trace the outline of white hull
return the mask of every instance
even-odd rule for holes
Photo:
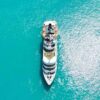
[[[43,75],[45,80],[48,85],[51,85],[54,80],[54,79],[56,75],[57,67],[57,38],[53,38],[51,37],[54,36],[49,33],[45,33],[45,32],[42,34],[46,34],[42,36],[44,37],[43,45],[43,60],[42,58],[43,62],[43,67],[42,65]],[[44,26],[48,26],[50,24],[56,27],[56,24],[58,24],[54,21],[46,21],[45,23],[44,21]],[[48,34],[47,38],[50,40],[45,40],[45,36],[47,34]]]
[[[55,77],[57,68],[56,66],[55,73],[51,75],[46,75],[43,71],[43,75],[47,84],[50,85],[51,85]],[[48,77],[52,77],[50,79],[46,78]]]
[[[44,70],[46,69],[42,68],[43,72],[43,75],[45,80],[48,85],[51,85],[54,80],[54,79],[56,75],[57,67],[57,44],[56,44],[55,57],[55,61],[53,62],[52,60],[51,63],[52,63],[56,62],[55,65],[55,66],[54,70],[50,71],[48,70]],[[52,74],[45,74],[49,72],[55,72]],[[43,62],[47,63],[45,61],[45,57],[43,57]],[[47,61],[46,59],[48,65],[49,61],[50,63],[50,60]],[[43,53],[44,55],[44,50]],[[49,78],[50,77],[52,78]]]

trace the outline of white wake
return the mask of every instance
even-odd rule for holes
[[[80,16],[79,13],[74,15],[74,18],[76,18],[76,22],[70,22],[70,26],[64,19],[63,24],[63,25],[60,30],[60,34],[61,40],[59,41],[63,44],[61,49],[61,57],[64,63],[62,69],[64,72],[66,71],[65,79],[68,74],[71,77],[68,82],[69,83],[65,83],[74,89],[78,89],[78,91],[76,91],[77,96],[78,95],[83,91],[83,93],[86,92],[88,93],[86,99],[88,98],[89,94],[92,96],[96,96],[100,94],[100,25],[99,20],[100,22],[100,17],[95,18],[90,16]],[[72,23],[72,27],[71,25]]]

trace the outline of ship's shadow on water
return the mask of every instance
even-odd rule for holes
[[[49,86],[46,82],[43,75],[42,67],[43,63],[42,62],[43,50],[43,38],[40,44],[40,56],[41,54],[40,61],[40,76],[42,83],[42,84],[45,89],[45,90],[49,91],[49,89],[50,89],[52,85]]]

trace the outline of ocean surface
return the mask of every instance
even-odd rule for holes
[[[0,100],[100,100],[100,0],[0,0]],[[58,44],[58,68],[57,72],[56,77],[53,83],[50,87],[46,84],[43,78],[41,70],[42,64],[42,38],[41,34],[43,22],[46,20],[56,20],[58,24],[59,29]]]

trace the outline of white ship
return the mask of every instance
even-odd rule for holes
[[[55,21],[47,21],[45,22],[44,23],[43,30],[42,34],[44,39],[43,40],[43,66],[42,67],[43,71],[43,75],[45,80],[48,85],[51,85],[55,77],[57,68],[57,37],[58,33],[57,24]]]

